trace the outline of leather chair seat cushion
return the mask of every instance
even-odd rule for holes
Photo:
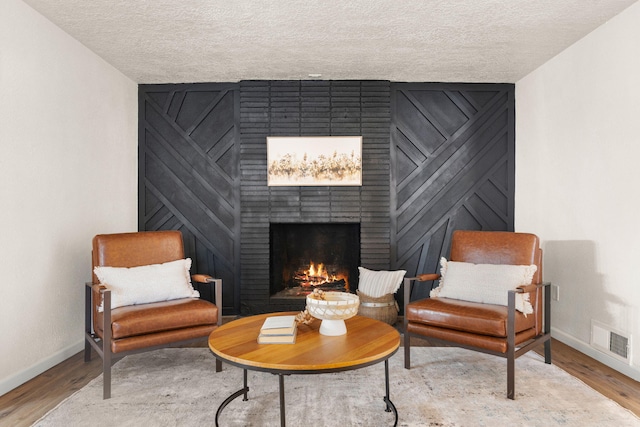
[[[217,326],[218,310],[214,304],[205,300],[188,298],[161,302],[120,307],[112,310],[112,340],[117,340],[130,337],[134,337],[193,327],[208,326]],[[103,315],[96,317],[95,331],[102,337],[103,327]]]
[[[449,344],[454,343],[460,346],[470,348],[468,347],[483,349],[503,354],[507,352],[508,347],[506,338],[483,335],[465,332],[451,329],[435,327],[417,323],[408,323],[407,330],[409,334],[427,338],[440,340]],[[515,335],[515,344],[517,346],[531,339],[535,338],[536,334],[535,329],[528,329]]]
[[[446,298],[428,298],[407,304],[405,315],[410,325],[414,323],[439,328],[443,328],[463,331],[468,333],[500,338],[507,338],[507,306],[471,302]],[[515,330],[516,334],[533,328],[535,332],[535,315],[526,316],[516,310]]]
[[[174,344],[191,340],[203,338],[204,339],[210,335],[212,331],[216,329],[218,325],[205,325],[187,328],[170,330],[152,334],[148,334],[123,338],[116,340],[112,340],[111,345],[111,350],[113,354],[118,353],[139,350],[144,350],[156,347],[162,347],[174,345]]]

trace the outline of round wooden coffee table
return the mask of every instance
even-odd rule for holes
[[[386,412],[394,411],[396,426],[398,419],[397,411],[389,397],[389,374],[388,359],[398,350],[400,343],[400,335],[396,329],[382,322],[362,316],[357,316],[346,320],[347,334],[340,336],[325,336],[318,333],[321,321],[317,320],[310,325],[299,325],[295,344],[258,344],[257,339],[261,327],[266,317],[281,315],[296,315],[295,311],[259,315],[238,319],[219,327],[211,333],[208,343],[212,352],[217,359],[243,369],[244,386],[224,400],[216,412],[216,427],[221,412],[231,401],[242,395],[247,401],[247,370],[269,372],[279,376],[280,405],[281,426],[285,426],[284,376],[294,374],[315,374],[353,370],[385,361],[385,394]]]

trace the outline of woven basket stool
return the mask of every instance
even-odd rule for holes
[[[393,326],[397,321],[399,308],[393,293],[387,294],[380,297],[371,297],[357,290],[357,293],[360,299],[360,304],[358,310],[358,315],[367,317],[384,322]]]

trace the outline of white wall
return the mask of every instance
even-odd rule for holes
[[[84,282],[90,280],[90,253],[92,236],[99,233],[137,230],[137,85],[21,1],[17,0],[1,0],[0,6],[0,222],[2,226],[0,252],[0,395],[81,350],[83,338],[83,310]]]
[[[516,83],[516,230],[536,232],[544,242],[544,279],[560,286],[560,299],[552,302],[552,336],[640,381],[640,56],[640,2],[635,4],[521,80]],[[632,336],[631,366],[596,350],[590,345],[591,319]]]

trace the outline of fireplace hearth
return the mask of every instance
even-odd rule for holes
[[[270,223],[270,290],[271,298],[293,299],[303,299],[316,288],[328,291],[356,292],[358,277],[358,267],[360,263],[360,223]]]

